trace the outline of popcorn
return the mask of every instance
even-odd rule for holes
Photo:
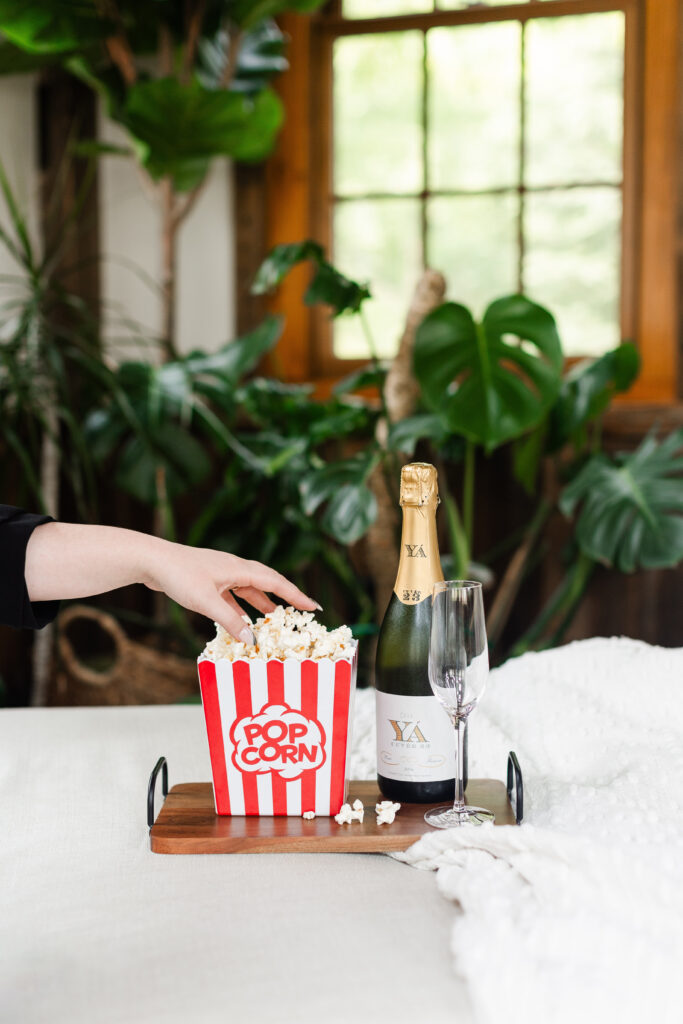
[[[313,811],[304,811],[302,817],[307,820],[311,820],[315,818],[315,812]]]
[[[255,642],[253,646],[236,640],[220,625],[216,624],[216,637],[208,642],[201,657],[214,661],[225,659],[232,661],[240,659],[274,659],[283,660],[290,658],[300,661],[307,659],[350,660],[353,656],[356,644],[348,626],[341,626],[333,630],[327,630],[325,626],[315,621],[313,612],[300,612],[291,607],[278,606],[275,610],[257,619],[253,625],[246,615],[242,617],[253,631]]]
[[[339,825],[346,824],[350,824],[354,819],[354,813],[351,807],[348,803],[344,803],[341,808],[339,813],[335,816],[335,820]]]
[[[361,800],[356,799],[352,807],[347,803],[343,804],[339,813],[335,816],[335,820],[339,825],[346,824],[350,824],[355,820],[362,824],[364,816],[364,807]]]
[[[389,801],[383,801],[376,804],[375,808],[377,816],[377,825],[390,824],[394,822],[396,813],[400,810],[402,804]]]

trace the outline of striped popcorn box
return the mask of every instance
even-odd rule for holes
[[[209,660],[201,657],[198,662],[202,700],[206,719],[216,810],[219,815],[301,815],[308,810],[324,817],[338,813],[346,797],[357,659],[356,650],[349,660],[300,660],[292,659]]]

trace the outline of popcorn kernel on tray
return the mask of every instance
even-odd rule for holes
[[[392,824],[395,819],[395,815],[401,809],[401,804],[390,801],[383,801],[376,804],[375,808],[377,816],[377,825],[388,824]]]
[[[254,632],[255,644],[249,645],[236,640],[220,625],[216,624],[216,637],[208,642],[201,656],[214,661],[225,659],[233,661],[240,659],[281,659],[290,658],[301,661],[308,659],[350,659],[355,649],[355,643],[348,625],[332,630],[315,621],[313,612],[302,612],[290,607],[277,606],[275,610],[259,618],[252,624],[247,616],[242,616]]]

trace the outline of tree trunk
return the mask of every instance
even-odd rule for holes
[[[177,358],[175,300],[176,302],[176,250],[178,221],[176,215],[176,205],[172,179],[168,177],[161,182],[162,226],[162,317],[161,340],[163,361],[168,362]]]
[[[376,436],[381,446],[386,447],[389,424],[405,418],[413,413],[419,394],[419,386],[414,376],[412,365],[415,334],[424,317],[443,301],[446,287],[443,274],[427,268],[418,282],[407,314],[405,327],[399,345],[398,351],[387,376],[384,388],[385,401],[389,423],[383,418],[378,422]],[[388,478],[381,465],[369,477],[368,485],[375,495],[378,505],[377,519],[365,537],[365,552],[374,586],[378,615],[383,615],[392,593],[398,561],[399,510],[397,505],[399,481]],[[397,455],[395,468],[402,466],[407,460]]]

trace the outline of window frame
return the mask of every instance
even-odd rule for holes
[[[681,397],[677,284],[678,130],[679,17],[676,0],[533,0],[521,4],[389,17],[347,20],[340,15],[341,0],[335,0],[313,18],[283,15],[282,27],[290,39],[291,70],[280,80],[279,90],[285,107],[285,123],[278,145],[265,170],[266,242],[268,246],[312,236],[330,251],[332,235],[332,49],[337,36],[444,25],[459,25],[623,10],[625,14],[625,47],[621,312],[622,336],[638,342],[643,365],[638,381],[621,402],[671,404]],[[305,307],[301,301],[309,270],[298,267],[269,302],[270,309],[286,316],[285,332],[279,347],[279,372],[289,380],[314,380],[321,395],[328,392],[336,380],[367,362],[333,356],[328,314],[322,309]]]

